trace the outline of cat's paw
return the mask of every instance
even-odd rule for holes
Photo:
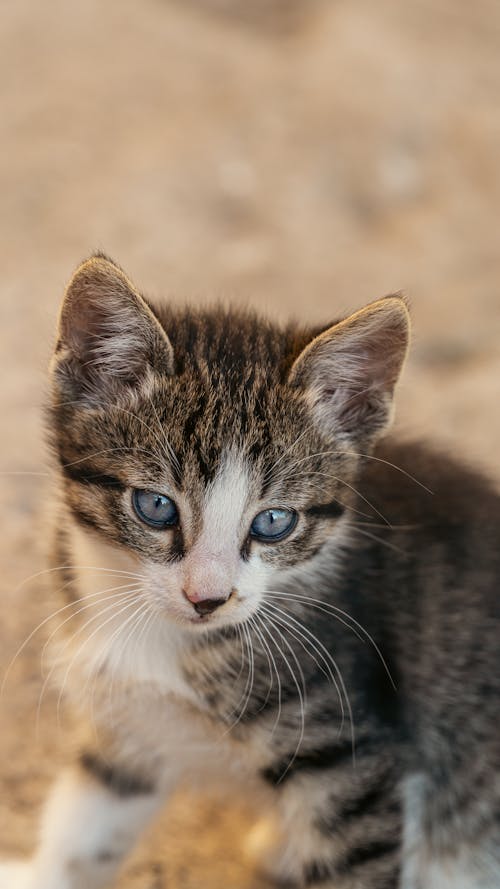
[[[32,871],[31,867],[29,863],[21,862],[7,862],[5,863],[0,863],[0,889],[29,889],[31,881]]]

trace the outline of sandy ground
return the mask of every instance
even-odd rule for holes
[[[280,318],[291,314],[318,323],[385,293],[402,289],[411,295],[415,328],[414,350],[399,396],[399,425],[406,435],[427,435],[499,478],[500,264],[498,209],[500,205],[500,5],[494,0],[426,0],[403,4],[398,0],[177,0],[46,1],[4,0],[0,22],[0,424],[1,569],[0,574],[0,672],[51,607],[40,577],[27,578],[43,570],[44,506],[47,488],[40,407],[58,302],[74,265],[96,247],[113,255],[148,293],[178,301],[217,298],[256,306]],[[254,873],[253,857],[266,842],[265,828],[240,801],[222,805],[182,795],[118,881],[122,889],[221,889],[265,889]],[[47,692],[36,720],[41,687],[40,652],[45,638],[43,629],[29,641],[11,671],[0,702],[0,844],[3,854],[27,854],[34,844],[38,807],[59,764],[70,756],[71,730],[56,728],[56,694]]]

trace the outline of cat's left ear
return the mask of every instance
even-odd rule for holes
[[[174,372],[173,350],[167,335],[149,306],[136,290],[123,272],[111,261],[100,254],[81,264],[68,285],[60,313],[57,344],[52,366],[52,375],[60,392],[67,397],[94,402],[107,398],[124,387],[137,388],[152,369],[167,375]]]
[[[407,354],[410,328],[409,314],[403,298],[396,296],[378,300],[317,336],[302,352],[295,361],[289,374],[289,384],[304,388],[313,416],[324,433],[341,440],[371,443],[387,428],[392,419],[394,390]]]

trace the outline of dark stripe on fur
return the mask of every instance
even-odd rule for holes
[[[314,505],[305,510],[306,515],[315,518],[339,518],[345,511],[345,507],[343,506],[335,500],[334,500],[329,503]]]
[[[385,774],[375,785],[369,785],[357,796],[340,801],[336,799],[332,801],[332,814],[324,814],[318,821],[318,827],[325,836],[330,836],[341,827],[351,821],[366,815],[376,815],[381,818],[385,818],[398,816],[401,810],[400,800],[395,795],[394,788]]]
[[[272,785],[283,784],[291,779],[296,773],[321,771],[342,764],[352,763],[353,751],[351,740],[347,738],[346,742],[326,745],[324,747],[312,748],[308,751],[303,751],[298,754],[290,765],[292,754],[288,757],[284,757],[262,771],[263,778]],[[360,744],[356,744],[357,750]]]
[[[67,464],[61,464],[65,477],[75,482],[82,484],[91,484],[120,491],[125,490],[125,486],[120,480],[113,476],[101,472],[95,468],[90,467],[79,464],[75,465]]]
[[[312,862],[305,867],[304,874],[304,886],[307,887],[320,884],[331,881],[334,874],[335,873],[334,866],[325,862]]]
[[[112,792],[118,796],[125,797],[140,795],[145,795],[153,793],[154,787],[152,783],[137,775],[133,775],[118,767],[105,762],[96,755],[85,751],[80,758],[80,763],[83,769],[104,785]]]
[[[181,526],[173,529],[173,535],[171,549],[169,556],[169,561],[176,561],[181,559],[185,553],[185,548],[184,537]]]
[[[385,839],[381,838],[367,841],[364,845],[358,846],[345,853],[341,860],[337,862],[336,871],[341,875],[349,874],[355,869],[367,864],[371,865],[383,858],[399,855],[400,849],[400,843],[398,839]]]

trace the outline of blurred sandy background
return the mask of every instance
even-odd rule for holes
[[[68,2],[3,0],[0,18],[0,510],[0,675],[21,642],[47,613],[40,578],[20,583],[43,568],[41,508],[46,497],[40,407],[58,302],[73,267],[96,247],[108,251],[146,292],[179,301],[217,297],[262,308],[280,318],[291,314],[319,323],[390,291],[404,289],[412,297],[415,332],[413,355],[399,394],[399,423],[408,434],[431,436],[499,478],[500,396],[500,6],[496,0],[378,0],[121,0]],[[136,857],[118,885],[126,889],[186,889],[264,889],[252,869],[252,852],[265,838],[265,829],[240,807],[230,809],[183,797],[170,816]],[[46,694],[36,737],[36,706],[40,690],[41,631],[16,663],[0,703],[0,846],[3,854],[26,854],[33,845],[38,806],[69,744],[55,727],[55,696]]]

